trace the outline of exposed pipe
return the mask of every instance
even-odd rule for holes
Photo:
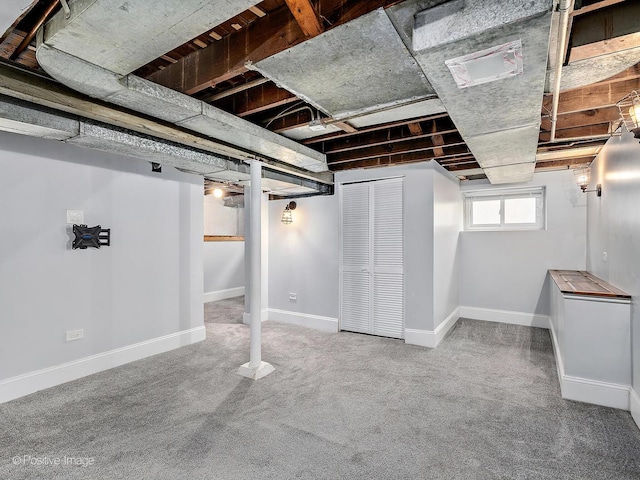
[[[28,46],[35,36],[38,30],[57,6],[60,4],[60,0],[54,0],[50,5],[45,11],[39,19],[17,47],[10,56],[10,60],[15,60]]]
[[[561,85],[561,78],[562,70],[566,48],[568,26],[570,13],[574,7],[574,0],[560,0],[558,8],[560,16],[555,64],[555,69],[554,86],[552,92],[552,102],[551,125],[550,142],[554,142],[556,133],[560,91]]]
[[[67,2],[67,0],[60,0],[63,9],[65,13],[65,19],[67,19],[68,20],[70,18],[71,14],[70,8]]]

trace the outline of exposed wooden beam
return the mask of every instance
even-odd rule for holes
[[[536,162],[535,168],[536,170],[553,168],[558,169],[559,167],[563,167],[567,168],[572,166],[590,164],[594,159],[593,155],[588,157],[580,157],[567,159],[547,161],[540,161]]]
[[[466,149],[465,144],[457,133],[446,135],[446,139],[442,146],[438,146],[434,144],[433,139],[429,137],[425,138],[413,139],[399,143],[391,143],[332,154],[327,154],[327,163],[330,164],[366,159],[375,158],[381,156],[404,154],[423,152],[430,151],[432,157],[437,155],[434,150],[437,149],[442,152],[440,156],[444,155],[443,148],[448,149],[452,147],[458,147],[462,146]]]
[[[257,18],[254,22],[241,30],[225,36],[219,41],[211,44],[188,55],[173,65],[169,65],[161,71],[154,72],[147,77],[151,81],[184,93],[193,94],[216,84],[230,79],[247,71],[246,62],[257,62],[302,42],[308,38],[303,32],[287,6],[283,6],[261,18]],[[366,2],[358,1],[353,8],[345,9],[341,7],[335,9],[339,18],[333,23],[333,27],[353,19],[352,14],[357,11],[360,15],[398,2],[390,0],[370,0]]]
[[[431,131],[433,135],[432,138],[433,144],[437,146],[434,150],[434,154],[437,156],[441,156],[445,154],[441,146],[445,144],[443,137],[438,131],[438,125],[434,120],[431,127]]]
[[[418,122],[414,122],[416,123],[410,123],[407,125],[412,136],[413,135],[421,135],[423,132],[422,125]]]
[[[616,52],[627,49],[634,48],[640,46],[640,32],[630,34],[603,40],[571,48],[570,58],[570,62],[573,62],[602,55]]]
[[[241,92],[258,86],[266,83],[270,81],[269,79],[265,78],[259,78],[259,79],[248,82],[216,94],[205,96],[200,100],[207,102],[213,102],[229,96],[234,95]]]
[[[356,168],[367,168],[412,163],[435,160],[435,158],[432,151],[423,151],[413,153],[382,156],[363,160],[347,161],[340,163],[329,164],[330,170],[335,171]],[[451,155],[451,158],[461,158],[463,155],[468,157],[469,153],[465,147],[454,147],[451,149],[460,149],[460,151]]]
[[[260,18],[264,17],[267,14],[262,9],[256,6],[251,6],[253,7],[249,7],[249,11],[250,11]]]
[[[571,139],[576,138],[599,137],[609,135],[610,123],[605,123],[603,124],[591,125],[566,129],[557,131],[556,136],[557,139]],[[550,132],[541,132],[539,139],[540,142],[548,142],[550,139]]]
[[[332,122],[332,124],[336,126],[342,130],[343,132],[350,133],[357,133],[358,131],[357,129],[346,122]]]
[[[281,106],[300,100],[298,98],[286,90],[280,88],[270,82],[259,85],[260,86],[242,91],[235,95],[216,102],[216,106],[233,113],[238,116],[243,117]]]
[[[621,3],[622,3],[626,0],[602,0],[595,3],[581,8],[572,12],[573,17],[578,16],[598,10],[607,7]]]
[[[437,133],[425,132],[419,135],[408,135],[402,127],[396,127],[389,129],[366,133],[360,135],[335,139],[322,145],[321,152],[328,154],[332,154],[372,147],[377,146],[381,146],[426,138],[431,138],[438,135],[451,134],[457,134],[457,130],[443,121]],[[457,138],[460,139],[459,133]]]
[[[245,64],[249,61],[256,62],[301,42],[306,38],[287,7],[284,6],[262,18],[258,19],[246,28],[225,36],[220,40],[183,58],[177,63],[157,72],[152,73],[147,79],[183,93],[192,94],[216,84],[230,79],[247,71]]]
[[[221,40],[222,38],[222,36],[213,30],[209,32],[208,35],[215,40]]]
[[[284,0],[305,35],[310,38],[314,37],[323,32],[323,28],[321,22],[312,5],[310,0]]]
[[[571,90],[560,93],[558,113],[562,114],[600,108],[613,106],[621,99],[633,90],[640,90],[640,78],[632,79],[600,84]],[[552,95],[548,94],[544,96],[543,105],[543,110],[550,111],[552,102]]]
[[[442,113],[408,120],[404,120],[368,127],[363,127],[353,134],[346,134],[342,133],[336,134],[330,134],[325,136],[312,138],[304,140],[302,143],[306,145],[330,141],[337,139],[344,140],[350,135],[356,135],[378,131],[409,124],[415,122],[419,122],[438,119],[448,117],[448,113]]]
[[[558,115],[557,129],[564,129],[582,126],[605,123],[615,121],[619,116],[619,112],[618,108],[614,106],[594,109]],[[550,131],[551,127],[551,119],[547,116],[542,118],[541,131]]]
[[[197,38],[195,39],[193,39],[192,42],[196,45],[201,48],[206,48],[208,44],[205,42]]]

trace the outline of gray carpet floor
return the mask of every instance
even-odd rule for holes
[[[332,334],[267,321],[263,327],[263,358],[277,367],[274,373],[256,382],[235,375],[237,367],[248,360],[249,328],[241,323],[242,298],[207,304],[206,310],[207,341],[116,368],[0,405],[0,479],[483,479],[640,479],[640,433],[628,412],[561,400],[549,334],[545,330],[461,319],[437,350],[406,345],[401,341],[351,333]],[[90,458],[91,465],[13,465],[12,457],[25,455],[37,458]]]

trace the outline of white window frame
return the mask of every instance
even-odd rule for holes
[[[464,200],[464,223],[465,231],[502,231],[525,230],[546,230],[546,190],[544,186],[532,187],[504,189],[488,189],[463,192]],[[519,224],[510,224],[505,222],[504,217],[504,202],[508,199],[527,198],[536,197],[536,223]],[[500,200],[500,224],[474,224],[472,217],[472,205],[475,200]]]

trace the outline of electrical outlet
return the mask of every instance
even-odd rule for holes
[[[295,293],[289,293],[289,299],[291,303],[296,303],[297,299],[297,294]]]
[[[76,225],[84,224],[84,212],[79,210],[67,210],[66,212],[67,220],[66,224],[78,224]]]
[[[78,340],[83,338],[83,329],[79,329],[77,330],[67,331],[66,334],[66,342],[71,341]]]
[[[603,252],[602,254],[602,258],[603,262],[607,262],[608,256],[607,252]]]

